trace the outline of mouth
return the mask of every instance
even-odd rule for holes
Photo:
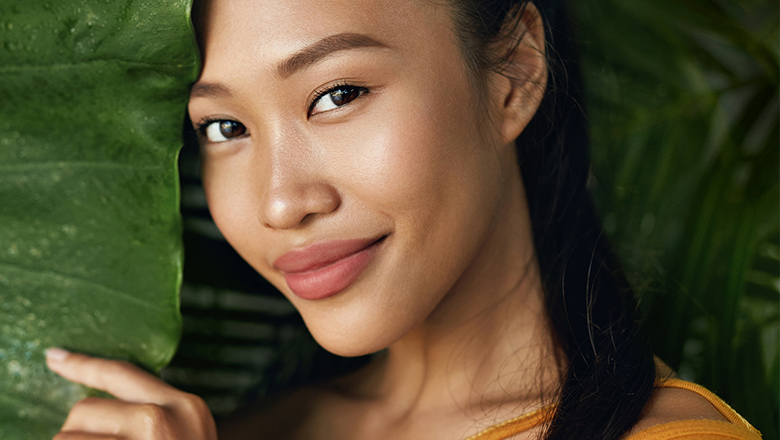
[[[346,240],[338,240],[314,244],[302,249],[288,252],[280,257],[273,263],[274,267],[282,272],[288,286],[295,295],[303,299],[312,300],[323,299],[334,295],[342,291],[354,283],[373,259],[379,247],[387,236],[383,236],[379,238]]]

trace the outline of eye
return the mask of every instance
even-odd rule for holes
[[[311,106],[309,112],[309,116],[331,110],[349,103],[363,94],[368,92],[367,88],[347,85],[346,84],[331,88],[319,94]]]
[[[246,128],[239,122],[228,120],[207,120],[199,125],[198,130],[200,136],[206,138],[208,142],[217,143],[226,141],[240,136],[246,133]]]

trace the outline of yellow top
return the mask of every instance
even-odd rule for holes
[[[761,433],[718,397],[703,387],[692,383],[677,379],[667,379],[657,384],[657,386],[685,389],[695,392],[709,401],[729,422],[710,420],[685,420],[659,424],[629,436],[626,440],[670,440],[674,439],[695,440],[761,440]],[[555,408],[555,404],[529,412],[491,427],[470,437],[465,440],[503,440],[540,424],[553,415]]]

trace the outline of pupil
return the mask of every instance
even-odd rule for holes
[[[332,92],[332,101],[336,106],[340,106],[345,104],[357,98],[358,92],[357,88],[341,88]]]
[[[220,131],[222,135],[226,138],[230,138],[234,137],[239,136],[244,133],[244,127],[240,124],[234,121],[220,121]]]

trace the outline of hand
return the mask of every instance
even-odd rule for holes
[[[69,380],[113,394],[118,400],[91,397],[81,400],[72,408],[59,434],[53,440],[102,440],[106,439],[139,440],[217,440],[214,420],[203,400],[196,396],[176,389],[130,363],[96,358],[68,352],[60,349],[48,349],[47,354],[47,364],[51,370]]]

